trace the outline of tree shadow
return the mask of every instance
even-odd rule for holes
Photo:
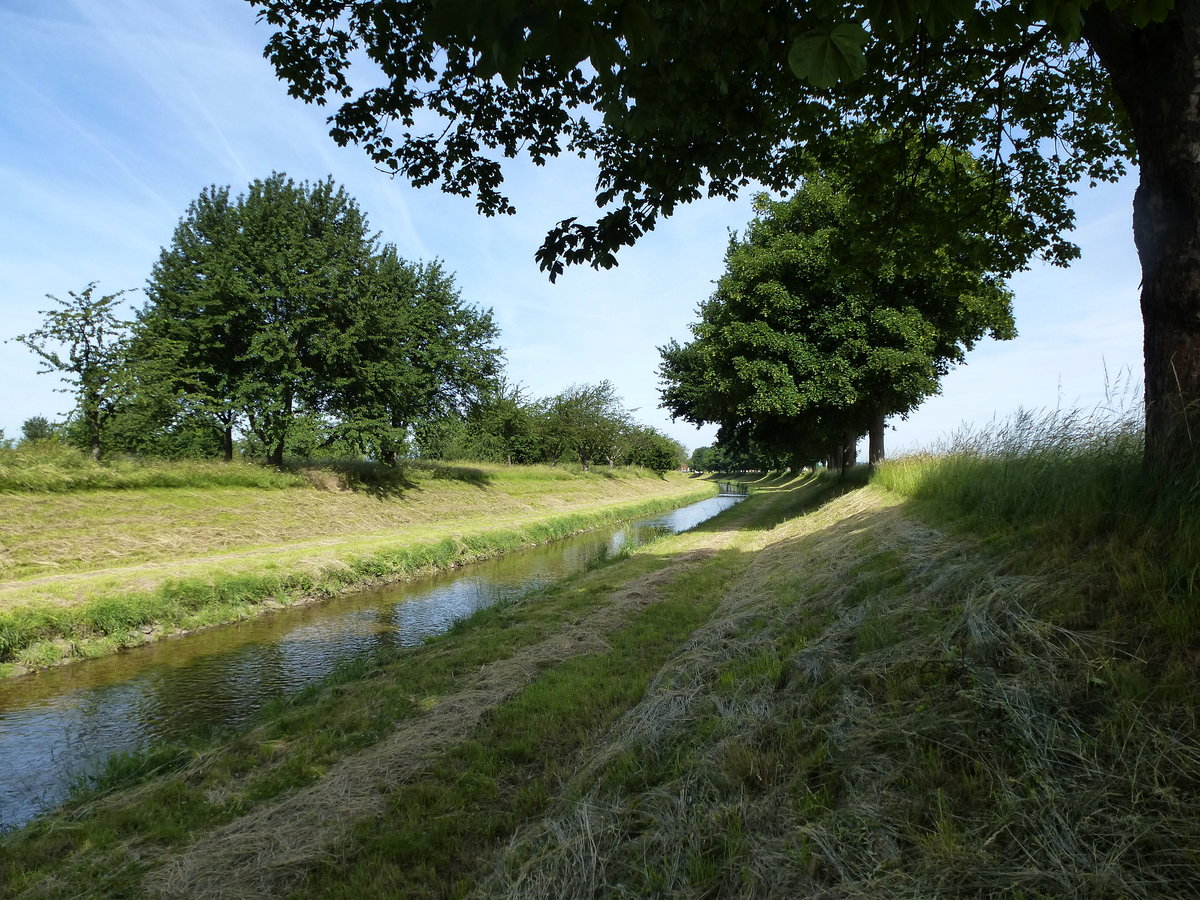
[[[327,460],[307,461],[284,466],[305,478],[316,487],[323,490],[363,493],[381,500],[398,498],[419,486],[410,477],[403,466],[390,466],[369,460]]]
[[[427,472],[435,479],[460,481],[482,489],[486,487],[495,480],[495,475],[477,467],[439,463],[420,462],[413,465]]]

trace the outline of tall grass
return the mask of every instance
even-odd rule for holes
[[[1200,645],[1200,610],[1194,602],[1200,575],[1200,466],[1169,471],[1155,470],[1143,464],[1142,409],[1128,391],[1091,410],[1024,411],[988,429],[962,430],[935,452],[903,457],[880,466],[873,483],[932,508],[937,516],[980,536],[982,540],[1064,574],[1073,573],[1087,582],[1080,607],[1067,612],[1072,625],[1104,628],[1129,639],[1144,626],[1177,650]]]
[[[45,441],[0,449],[0,492],[63,492],[108,489],[236,487],[274,489],[303,486],[309,483],[299,473],[279,471],[250,463],[226,463],[208,460],[170,461],[119,457],[97,462],[82,452],[54,441]]]

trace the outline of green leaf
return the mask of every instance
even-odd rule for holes
[[[921,17],[927,31],[933,36],[937,36],[948,30],[951,26],[968,18],[974,10],[974,3],[961,0],[924,0],[924,2],[914,4],[921,12]]]
[[[907,41],[915,32],[919,18],[917,6],[912,2],[905,0],[868,0],[866,7],[867,15],[874,32],[881,35],[890,30],[902,41]]]
[[[844,23],[825,29],[813,29],[796,39],[789,53],[788,62],[794,74],[799,78],[818,88],[825,88],[860,77],[865,70],[865,58],[863,49],[869,36],[861,25],[854,23]]]
[[[1082,33],[1083,21],[1080,2],[1066,2],[1055,5],[1050,22],[1051,28],[1055,36],[1064,44],[1072,44],[1079,40]]]

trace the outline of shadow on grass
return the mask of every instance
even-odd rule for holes
[[[283,469],[302,476],[319,489],[349,491],[366,494],[379,499],[397,499],[414,490],[421,490],[415,473],[433,479],[459,481],[483,489],[494,480],[494,476],[483,469],[470,466],[419,460],[409,460],[395,466],[364,460],[320,460],[288,462]]]
[[[419,486],[410,478],[405,468],[389,466],[377,462],[358,460],[324,460],[298,462],[285,465],[285,469],[301,474],[316,487],[326,490],[341,490],[367,494],[378,499],[396,499]]]

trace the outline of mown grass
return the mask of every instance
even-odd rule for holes
[[[378,742],[402,723],[424,714],[484,667],[519,653],[596,610],[621,586],[661,570],[704,535],[682,535],[616,558],[517,602],[481,610],[421,647],[386,651],[343,666],[327,680],[268,707],[259,726],[235,736],[198,736],[193,744],[160,747],[115,759],[104,773],[81,785],[63,810],[0,839],[0,881],[14,895],[43,896],[140,894],[139,880],[165,851],[273,799],[319,781],[339,760]],[[385,828],[363,827],[361,852],[317,869],[310,890],[337,895],[354,887],[364,897],[380,884],[405,885],[403,895],[441,894],[446,887],[474,877],[480,840],[497,840],[508,826],[544,807],[573,752],[637,699],[660,664],[705,616],[737,570],[738,559],[719,555],[661,587],[665,599],[641,610],[604,639],[609,647],[553,666],[489,715],[467,742],[440,757],[421,781],[395,787]],[[408,864],[427,853],[452,865]],[[733,523],[748,512],[736,507],[722,516]],[[723,528],[714,520],[707,533]]]
[[[583,508],[696,490],[697,483],[679,475],[659,476],[636,468],[585,474],[560,468],[417,463],[399,469],[358,463],[328,463],[297,470],[302,485],[284,491],[223,484],[19,493],[0,493],[0,580],[24,581],[168,561],[177,570],[196,556],[239,554],[259,549],[274,557],[286,545],[391,535],[398,529],[461,522],[467,529],[524,517],[552,516]],[[252,474],[266,471],[249,466],[216,467],[217,475],[244,469]],[[179,464],[185,476],[190,464]]]
[[[903,499],[872,486],[835,501],[816,515],[781,523],[774,543],[762,552],[636,711],[597,744],[545,816],[515,835],[480,892],[486,896],[1025,896],[1191,897],[1200,876],[1200,745],[1195,736],[1200,699],[1194,682],[1173,681],[1132,654],[1146,648],[1113,642],[1113,634],[1070,632],[1056,623],[1063,605],[1075,607],[1078,582],[1032,565],[1029,546],[1007,556],[920,525]]]
[[[1019,415],[990,432],[962,433],[940,453],[902,458],[880,467],[874,483],[914,502],[915,512],[971,535],[999,553],[1019,557],[1025,566],[1074,577],[1077,588],[1065,594],[1053,612],[1066,627],[1102,630],[1112,638],[1137,647],[1164,666],[1187,665],[1200,649],[1200,606],[1195,601],[1200,583],[1200,467],[1164,472],[1143,465],[1140,411],[1135,407],[1128,410],[1059,411]]]
[[[477,526],[433,541],[397,535],[369,552],[351,551],[320,566],[306,565],[269,571],[172,579],[148,592],[127,589],[70,605],[31,602],[0,611],[0,663],[19,664],[25,667],[50,665],[72,657],[93,657],[145,641],[149,637],[231,621],[257,614],[266,600],[288,604],[298,600],[331,595],[349,587],[383,579],[407,578],[475,561],[665,509],[713,494],[714,486],[702,484],[683,494],[675,494],[635,503],[612,504],[601,509],[543,518],[501,528]],[[146,626],[154,627],[151,636],[142,632]]]

